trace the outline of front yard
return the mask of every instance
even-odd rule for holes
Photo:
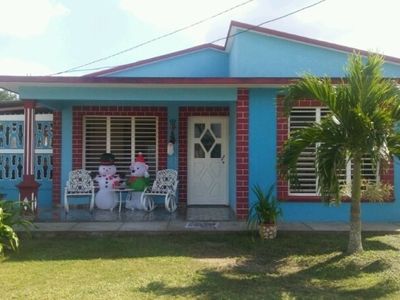
[[[63,237],[23,239],[21,250],[0,260],[0,281],[2,286],[0,298],[5,299],[192,299],[285,299],[302,298],[353,299],[400,298],[400,235],[364,234],[365,253],[357,256],[344,256],[342,251],[347,245],[347,234],[336,234],[294,233],[280,232],[277,240],[264,242],[246,233],[236,234],[139,235],[128,237]]]

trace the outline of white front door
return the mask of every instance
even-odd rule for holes
[[[188,205],[229,205],[228,192],[228,136],[228,117],[189,117],[188,127]]]

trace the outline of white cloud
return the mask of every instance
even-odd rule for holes
[[[396,39],[397,33],[400,23],[398,13],[400,10],[400,2],[396,0],[368,1],[363,0],[337,0],[333,1],[328,1],[295,16],[294,21],[300,25],[300,29],[304,31],[308,29],[317,29],[318,34],[317,38],[366,50],[385,52],[384,54],[395,55],[400,53],[400,46]]]
[[[2,13],[0,19],[0,35],[27,38],[25,37],[37,36],[45,32],[51,20],[57,17],[66,15],[70,12],[66,7],[61,4],[51,0],[0,0],[0,6]]]
[[[309,37],[358,48],[365,50],[379,51],[389,55],[400,56],[400,43],[396,42],[397,31],[400,26],[400,19],[398,15],[400,8],[400,0],[384,0],[380,1],[364,0],[332,0],[327,1],[288,17],[265,25],[267,27]],[[158,0],[120,0],[119,5],[121,9],[140,20],[160,34],[166,33],[197,21],[244,2],[246,0],[205,0],[199,1],[177,0],[162,1]],[[275,1],[271,0],[256,0],[252,2],[198,26],[184,31],[184,36],[194,45],[201,43],[208,42],[226,35],[230,20],[236,20],[256,25],[267,20],[278,17],[316,2],[318,0],[300,0],[296,1],[286,0]]]
[[[30,75],[46,75],[52,73],[52,70],[45,66],[39,63],[34,62],[15,58],[2,58],[0,61],[0,75],[23,75],[21,76]]]
[[[244,0],[221,0],[217,1],[213,0],[191,1],[185,0],[171,0],[167,1],[153,0],[120,0],[119,5],[120,8],[141,21],[161,34],[170,32],[207,18],[247,1]],[[216,38],[226,33],[227,28],[231,19],[237,19],[248,14],[256,7],[257,0],[241,6],[199,25],[184,31],[183,33],[189,40],[200,42],[206,42],[210,40],[210,32],[214,32],[211,38]],[[215,32],[215,28],[219,28],[217,35]]]
[[[119,4],[121,9],[129,13],[150,25],[163,29],[167,28],[171,29],[190,24],[199,20],[200,19],[213,15],[219,12],[244,2],[246,0],[221,0],[217,1],[213,0],[191,1],[183,0],[171,0],[167,1],[153,0],[120,0]],[[244,7],[252,4],[250,3],[236,10],[243,10]]]

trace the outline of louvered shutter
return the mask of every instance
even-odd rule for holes
[[[115,155],[115,163],[117,170],[119,174],[128,174],[130,165],[133,157],[132,156],[132,118],[130,117],[110,117],[109,144],[109,152]]]
[[[314,145],[305,149],[300,155],[297,164],[297,170],[298,182],[289,182],[289,194],[309,195],[315,195],[317,191],[317,183],[315,169],[315,155],[316,145]],[[293,108],[290,115],[289,122],[289,133],[293,133],[297,130],[304,128],[316,122],[316,108]]]
[[[86,117],[84,120],[84,139],[83,160],[84,168],[89,171],[98,171],[99,161],[101,154],[107,152],[107,119],[103,117]]]
[[[95,117],[86,117],[84,120],[84,147],[83,152],[84,168],[90,171],[98,172],[99,160],[102,153],[106,152],[110,152],[114,154],[116,159],[115,163],[118,173],[128,175],[131,162],[138,153],[142,152],[149,167],[149,174],[154,178],[158,167],[157,152],[158,146],[157,121],[157,117],[121,117],[97,116]]]
[[[157,150],[157,139],[158,141],[157,132],[157,119],[153,117],[147,118],[135,118],[135,138],[134,147],[136,155],[140,152],[142,152],[149,167],[149,172],[151,177],[154,178],[157,170],[157,159],[158,155]]]
[[[371,182],[378,182],[379,180],[379,176],[377,170],[378,169],[375,165],[374,167],[371,157],[365,156],[362,159],[361,171],[361,175],[362,179]],[[353,167],[353,165],[351,162],[351,170],[347,171],[350,173]],[[351,174],[347,176],[351,179]],[[350,182],[347,183],[350,184]]]
[[[297,165],[298,178],[298,182],[295,183],[289,182],[289,194],[294,195],[317,195],[318,188],[317,183],[317,175],[315,171],[315,153],[317,145],[307,148],[299,157]],[[329,114],[329,109],[325,108],[316,108],[311,107],[303,108],[300,107],[292,109],[289,120],[289,133],[293,133],[295,131],[308,126],[316,122],[318,122]],[[367,180],[371,182],[375,182],[379,181],[379,167],[374,166],[370,157],[364,156],[362,160],[362,179]],[[351,179],[352,163],[348,163],[345,169],[339,172],[339,179],[341,184],[351,184]]]

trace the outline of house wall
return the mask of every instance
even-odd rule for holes
[[[167,112],[167,141],[171,131],[169,124],[170,119],[176,120],[175,139],[176,137],[175,154],[166,158],[167,167],[177,169],[181,166],[180,148],[185,146],[180,139],[185,132],[180,126],[180,109],[185,106],[189,111],[201,114],[198,107],[208,107],[210,111],[218,110],[229,113],[230,143],[229,147],[230,155],[230,206],[235,208],[239,198],[242,205],[237,213],[242,217],[247,211],[246,205],[254,203],[255,198],[250,188],[256,184],[267,187],[273,184],[277,185],[277,139],[276,132],[278,128],[277,105],[278,89],[262,88],[240,89],[239,95],[236,88],[123,88],[115,86],[103,87],[40,87],[26,86],[21,88],[21,98],[39,99],[42,104],[61,110],[62,135],[61,140],[61,182],[60,191],[67,179],[68,173],[73,167],[73,157],[74,153],[73,138],[74,123],[72,107],[78,105],[104,107],[164,107]],[[320,76],[340,77],[344,75],[344,66],[349,58],[347,53],[250,32],[236,35],[226,54],[222,51],[209,49],[186,54],[154,63],[107,75],[107,76],[182,77],[297,77],[307,72]],[[349,218],[349,204],[345,203],[338,207],[329,207],[319,202],[310,202],[305,199],[301,202],[288,202],[282,203],[285,221],[343,221]],[[370,221],[388,220],[399,221],[399,208],[400,185],[395,185],[395,202],[382,204],[363,203],[363,219]],[[400,66],[392,63],[385,63],[383,75],[400,77]],[[395,183],[400,177],[398,162],[394,169]],[[248,145],[242,139],[247,133],[245,118],[248,122]],[[244,198],[249,199],[247,204],[242,203]],[[248,170],[244,169],[248,159]],[[247,157],[244,153],[248,146]],[[235,155],[240,152],[240,156]]]
[[[277,194],[277,141],[279,138],[277,135],[279,123],[277,119],[277,96],[278,90],[274,89],[251,89],[249,103],[250,103],[249,134],[249,156],[250,160],[249,167],[249,207],[255,202],[255,197],[250,188],[256,184],[260,184],[263,188],[267,188],[274,183]],[[350,203],[343,203],[338,206],[330,206],[315,199],[304,197],[299,201],[286,201],[281,202],[283,210],[283,220],[290,222],[321,221],[348,221],[350,210]],[[362,221],[399,221],[400,217],[400,184],[394,184],[394,189],[395,201],[386,203],[362,203]],[[397,159],[393,162],[394,168],[394,183],[398,183],[400,178],[400,165]]]
[[[111,87],[107,88],[79,87],[23,87],[20,91],[20,97],[23,99],[37,99],[42,104],[50,107],[65,108],[74,104],[72,101],[77,101],[77,103],[84,101],[88,105],[99,105],[100,100],[104,104],[108,104],[103,101],[112,101],[113,104],[118,105],[130,104],[130,101],[135,101],[135,104],[141,105],[145,102],[157,103],[158,102],[166,103],[166,101],[182,101],[186,102],[201,101],[209,102],[226,101],[236,101],[236,88],[143,88],[129,88]]]
[[[107,77],[186,77],[228,77],[228,54],[220,50],[212,49],[203,49],[198,51],[186,53],[182,55],[167,59],[151,62],[137,67],[129,68],[125,70],[103,75]]]
[[[85,106],[96,107],[101,111],[101,107],[129,107],[133,106],[138,107],[163,107],[168,111],[167,120],[167,142],[170,135],[171,130],[169,121],[172,119],[176,120],[175,138],[176,138],[175,151],[174,155],[167,157],[167,168],[178,169],[179,155],[179,108],[183,106],[188,107],[208,106],[209,107],[226,107],[231,114],[230,119],[230,146],[229,144],[231,170],[229,178],[230,186],[230,205],[234,208],[236,203],[235,184],[235,152],[236,130],[235,126],[236,122],[236,103],[237,93],[236,89],[231,88],[215,89],[181,89],[179,93],[174,89],[158,89],[144,91],[140,89],[130,89],[129,97],[126,89],[114,89],[114,93],[110,93],[102,94],[102,101],[93,101],[93,89],[87,89],[83,90],[76,95],[73,90],[62,88],[58,91],[51,89],[41,89],[30,91],[43,98],[39,103],[51,106],[56,106],[61,112],[62,135],[61,140],[62,149],[61,158],[61,191],[68,177],[68,172],[74,168],[73,162],[73,156],[79,154],[74,149],[72,141],[74,140],[73,136],[74,126],[79,126],[74,122],[72,107],[85,105]],[[132,102],[116,100],[124,97],[132,99]],[[52,95],[57,95],[57,99],[50,99],[49,93]],[[67,97],[71,99],[67,101],[58,99]],[[167,143],[161,146],[166,152]],[[137,97],[142,101],[136,101]],[[112,101],[106,99],[111,97]],[[169,100],[174,98],[174,102]]]
[[[276,157],[276,101],[275,101],[277,89],[251,89],[249,103],[249,168],[249,206],[251,207],[255,201],[255,197],[250,189],[256,184],[260,185],[263,189],[267,189],[272,185],[276,185],[277,178]]]
[[[229,75],[232,77],[298,77],[308,72],[318,76],[323,76],[340,77],[344,75],[344,67],[348,59],[349,53],[300,43],[270,36],[263,35],[258,33],[247,32],[236,36],[229,50]],[[400,66],[392,63],[386,63],[384,66],[384,75],[390,77],[400,77]]]

